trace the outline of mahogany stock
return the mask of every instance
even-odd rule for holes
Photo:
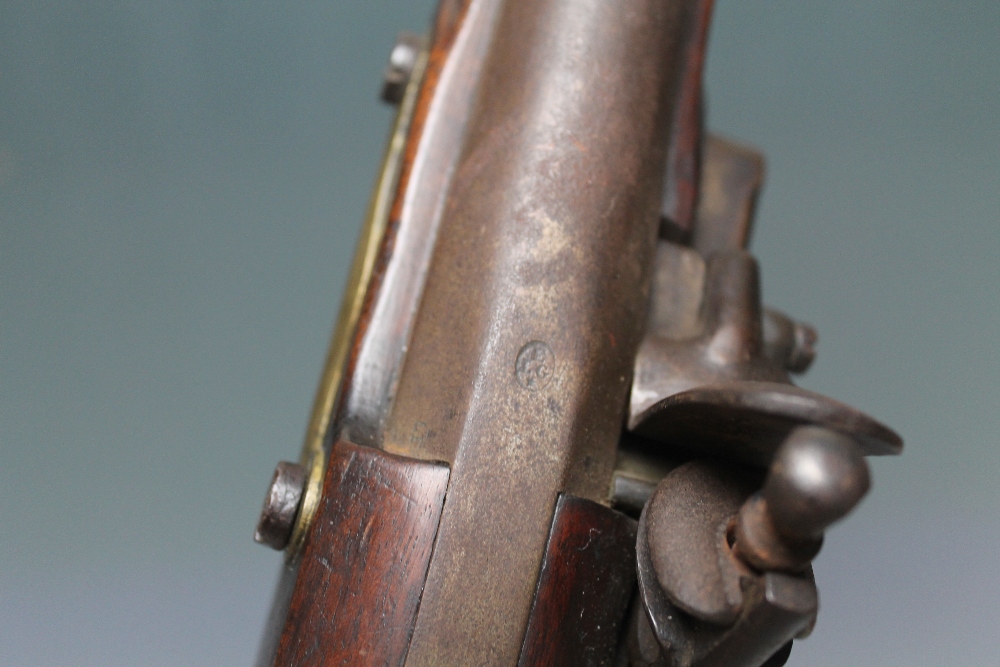
[[[684,66],[699,3],[642,0],[443,0],[437,17],[386,232],[354,336],[327,443],[328,461],[318,508],[300,552],[285,566],[258,663],[262,667],[338,665],[611,665],[634,586],[635,522],[606,506],[637,346],[643,331],[673,118]],[[683,125],[689,138],[700,133],[688,114]]]
[[[524,644],[518,663],[519,667],[542,665],[554,667],[578,667],[582,665],[613,665],[616,657],[622,626],[635,585],[635,566],[636,522],[625,515],[594,502],[564,494],[558,500]]]

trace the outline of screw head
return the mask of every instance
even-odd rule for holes
[[[802,322],[794,322],[794,343],[786,366],[790,372],[800,374],[806,372],[816,358],[816,343],[818,339],[818,332],[812,325]]]
[[[812,325],[794,320],[781,312],[767,307],[763,314],[763,352],[769,360],[791,373],[798,374],[804,373],[811,366],[816,356],[817,330]]]
[[[280,551],[287,546],[292,533],[301,503],[307,475],[305,467],[299,464],[282,461],[278,463],[267,492],[254,537],[254,541]]]
[[[389,61],[383,76],[383,85],[380,97],[387,103],[396,105],[401,102],[407,86],[412,75],[422,43],[422,38],[414,33],[402,32],[397,37],[396,43],[391,51]]]

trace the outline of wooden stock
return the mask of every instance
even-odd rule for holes
[[[576,667],[583,665],[613,665],[616,656],[621,629],[635,584],[635,566],[636,522],[622,514],[597,503],[564,494],[558,500],[522,650],[518,663],[519,667],[547,666]]]
[[[642,334],[674,109],[697,3],[691,0],[444,0],[440,6],[402,157],[388,220],[358,317],[327,439],[328,461],[320,499],[300,549],[285,565],[258,665],[532,665],[609,664],[632,591],[635,532],[632,520],[606,507],[635,354]]]
[[[325,665],[401,665],[406,653],[449,477],[447,466],[402,458],[340,440],[333,448],[325,479],[317,520],[313,522],[305,544],[284,627],[277,644],[274,664],[310,667]]]

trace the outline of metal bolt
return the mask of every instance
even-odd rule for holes
[[[278,463],[265,499],[254,537],[255,541],[280,551],[287,546],[292,533],[301,503],[307,475],[305,467],[299,464],[282,461]]]
[[[818,339],[818,333],[812,325],[796,321],[779,311],[768,308],[763,313],[763,328],[764,352],[767,357],[791,373],[801,374],[810,367],[816,356],[815,346]]]
[[[416,63],[417,57],[422,45],[422,38],[418,35],[408,32],[402,32],[397,35],[396,43],[390,54],[389,62],[384,72],[381,96],[382,100],[390,104],[396,105],[401,102]]]
[[[788,360],[787,369],[793,373],[804,373],[812,364],[816,356],[815,345],[818,339],[818,332],[812,325],[802,322],[794,322],[794,344]]]

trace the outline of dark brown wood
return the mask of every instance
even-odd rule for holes
[[[426,67],[405,145],[403,161],[387,229],[381,241],[377,262],[365,291],[364,301],[344,370],[332,427],[327,432],[332,440],[339,435],[358,444],[376,447],[381,443],[381,426],[391,403],[393,386],[403,359],[408,336],[422,288],[422,278],[434,242],[440,200],[445,196],[447,180],[457,154],[480,65],[488,43],[488,32],[492,19],[488,10],[497,6],[500,0],[441,0],[434,26]],[[258,667],[272,666],[279,641],[290,625],[287,618],[300,567],[304,567],[301,555],[282,569],[258,658]],[[314,519],[314,525],[329,521],[322,505]]]
[[[404,459],[341,440],[333,446],[317,516],[306,539],[283,630],[279,637],[273,662],[260,662],[283,667],[312,667],[342,665],[399,665],[404,661],[450,476],[446,465]]]
[[[522,667],[600,667],[613,665],[620,634],[635,584],[636,522],[623,514],[592,501],[564,494],[558,500],[533,607],[518,665]]]

